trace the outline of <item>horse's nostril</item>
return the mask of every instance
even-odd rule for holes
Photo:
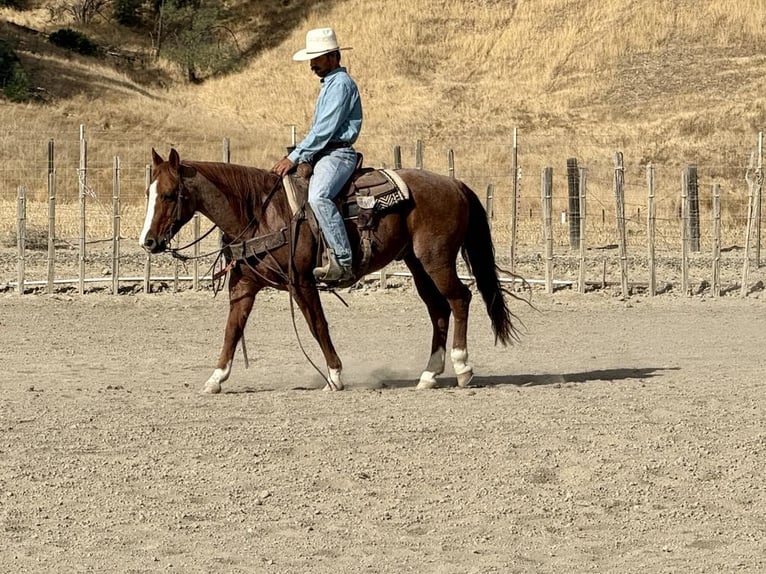
[[[150,251],[151,251],[155,248],[156,244],[155,240],[152,238],[147,237],[144,242],[144,248]]]

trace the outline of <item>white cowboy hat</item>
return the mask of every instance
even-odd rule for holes
[[[306,61],[337,50],[344,50],[350,48],[340,48],[333,28],[319,28],[308,31],[306,35],[306,48],[298,51],[293,56],[293,60],[298,61]]]

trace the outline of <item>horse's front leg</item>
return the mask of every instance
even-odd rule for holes
[[[315,284],[311,283],[300,283],[295,286],[293,295],[302,312],[312,334],[317,341],[322,351],[327,365],[328,373],[324,390],[329,391],[336,391],[344,388],[341,376],[342,370],[342,363],[335,349],[330,336],[328,324],[322,306],[320,296]]]
[[[221,392],[221,384],[228,379],[231,372],[232,364],[237,345],[242,337],[248,318],[253,306],[256,294],[260,287],[252,281],[245,278],[236,267],[230,274],[229,281],[229,294],[230,304],[223,345],[215,370],[206,382],[203,388],[202,393],[215,394]]]

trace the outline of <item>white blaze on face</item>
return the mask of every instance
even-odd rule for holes
[[[145,222],[139,240],[139,245],[143,247],[147,235],[150,229],[154,214],[157,197],[157,184],[154,180],[150,185],[147,206],[147,210]]]

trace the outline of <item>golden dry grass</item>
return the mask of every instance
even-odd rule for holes
[[[5,159],[1,174],[3,207],[14,204],[17,185],[25,185],[32,199],[46,200],[45,142],[56,139],[58,189],[64,203],[76,200],[79,125],[85,125],[89,140],[89,177],[99,202],[110,205],[113,156],[122,158],[124,202],[139,202],[143,192],[143,170],[152,146],[164,153],[173,145],[186,157],[220,159],[222,138],[231,137],[233,161],[269,168],[289,142],[291,125],[302,135],[310,121],[318,85],[306,65],[291,62],[291,53],[302,46],[307,28],[334,25],[343,44],[354,46],[342,57],[363,92],[366,123],[358,146],[371,165],[392,164],[392,146],[402,144],[405,165],[413,165],[415,139],[424,141],[427,168],[446,173],[446,150],[455,150],[456,172],[481,194],[488,183],[496,185],[495,209],[499,220],[507,217],[511,134],[514,127],[520,129],[521,211],[539,213],[539,174],[544,166],[555,166],[554,210],[565,207],[565,158],[575,157],[589,169],[589,198],[596,212],[612,213],[612,154],[618,149],[625,152],[628,212],[645,209],[644,166],[651,161],[658,169],[658,213],[670,226],[677,211],[681,168],[690,161],[699,164],[703,199],[714,181],[724,185],[724,206],[733,227],[741,227],[745,192],[744,169],[766,119],[766,57],[759,48],[766,42],[766,2],[762,0],[637,1],[615,2],[544,0],[529,2],[483,0],[406,2],[402,0],[350,0],[301,4],[302,19],[279,22],[280,6],[277,2],[258,3],[271,9],[272,36],[284,39],[263,46],[240,72],[195,86],[169,83],[163,89],[142,84],[91,59],[51,53],[23,53],[25,61],[41,69],[52,65],[61,96],[48,105],[5,105],[0,108],[0,145]],[[265,22],[257,8],[242,1],[240,39],[251,46]],[[50,28],[38,12],[2,12],[2,16],[27,25]],[[173,79],[168,65],[156,74]],[[9,229],[4,217],[0,229]]]

